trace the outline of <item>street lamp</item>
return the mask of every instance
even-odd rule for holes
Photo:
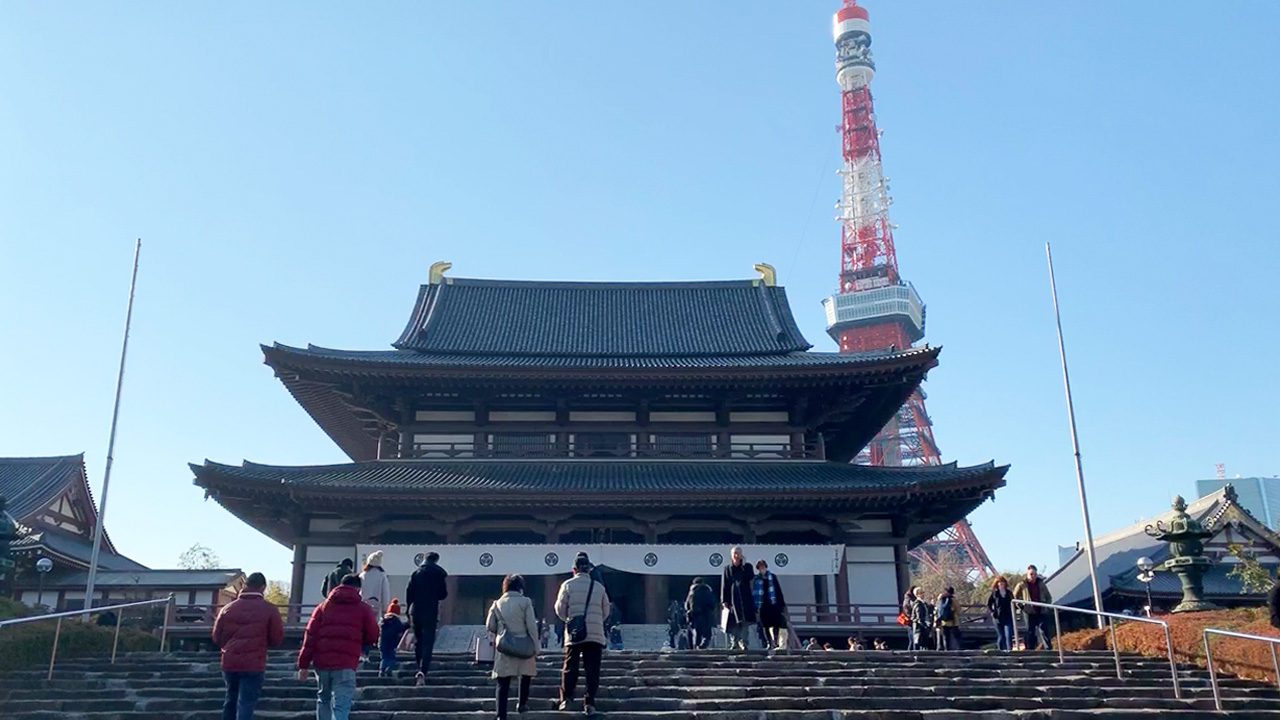
[[[35,565],[38,575],[38,595],[37,604],[44,608],[43,599],[43,590],[44,578],[53,569],[53,561],[47,557],[41,557],[36,560]]]
[[[1139,571],[1136,578],[1146,586],[1147,602],[1146,611],[1149,618],[1152,613],[1152,606],[1151,589],[1150,584],[1153,580],[1155,576],[1154,571],[1154,562],[1149,558],[1144,556],[1137,559],[1137,567]]]

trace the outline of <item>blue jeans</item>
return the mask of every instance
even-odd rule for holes
[[[315,670],[318,682],[317,705],[317,720],[348,720],[351,705],[356,686],[356,671],[353,669]]]
[[[997,649],[1003,651],[1007,652],[1012,650],[1013,627],[1012,622],[1006,624],[997,622],[996,627],[996,639]]]
[[[387,649],[380,649],[380,662],[379,666],[380,672],[384,673],[394,671],[398,664],[395,649],[385,650]]]
[[[226,693],[222,713],[222,720],[253,720],[255,707],[259,699],[265,673],[261,672],[230,672],[224,671],[223,675],[226,688]]]

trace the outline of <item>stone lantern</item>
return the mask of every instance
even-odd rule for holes
[[[1181,582],[1183,593],[1182,601],[1171,611],[1175,613],[1214,609],[1218,606],[1203,600],[1203,577],[1214,561],[1203,556],[1203,541],[1215,534],[1185,512],[1187,504],[1180,495],[1174,498],[1173,506],[1174,514],[1167,527],[1160,521],[1145,527],[1145,533],[1156,539],[1169,543],[1170,557],[1163,565],[1163,569],[1177,575]]]

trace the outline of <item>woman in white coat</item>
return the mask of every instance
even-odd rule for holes
[[[507,575],[502,584],[503,595],[490,607],[486,623],[487,630],[496,635],[505,629],[515,637],[528,636],[537,640],[537,622],[532,600],[524,596],[524,581],[521,575]],[[516,713],[525,713],[528,702],[532,677],[536,674],[536,657],[523,659],[496,653],[492,675],[497,681],[496,695],[498,720],[505,720],[512,678],[520,677]]]
[[[363,600],[374,609],[376,617],[381,618],[392,598],[389,577],[382,567],[383,551],[375,550],[367,556],[360,576],[361,580],[361,595]]]

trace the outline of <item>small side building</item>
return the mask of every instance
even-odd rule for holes
[[[1280,537],[1241,504],[1234,488],[1228,484],[1189,504],[1186,512],[1216,534],[1205,542],[1205,555],[1216,561],[1204,578],[1205,599],[1225,607],[1257,605],[1265,602],[1265,592],[1246,592],[1242,581],[1230,574],[1238,560],[1231,552],[1231,546],[1239,546],[1256,555],[1260,563],[1274,575],[1280,564]],[[1147,588],[1138,578],[1137,560],[1145,555],[1158,565],[1169,558],[1168,544],[1148,536],[1144,529],[1160,520],[1167,525],[1172,517],[1172,510],[1095,538],[1100,588],[1105,611],[1137,610],[1146,604]],[[1076,551],[1047,581],[1055,602],[1076,607],[1092,607],[1092,591],[1087,554],[1081,541]],[[1173,608],[1182,598],[1181,581],[1171,573],[1157,570],[1150,588],[1154,608]]]
[[[83,454],[65,456],[0,458],[0,497],[7,498],[6,512],[17,526],[18,539],[11,544],[11,552],[16,565],[12,588],[13,598],[30,606],[43,606],[57,611],[83,609],[92,549],[93,532],[99,518],[87,478]],[[180,569],[153,570],[120,553],[104,529],[95,584],[95,606],[159,598],[173,594],[178,607],[197,606],[204,612],[211,605],[225,604],[243,587],[244,575],[238,568],[193,571]],[[41,557],[52,561],[52,569],[42,577],[35,565]]]

